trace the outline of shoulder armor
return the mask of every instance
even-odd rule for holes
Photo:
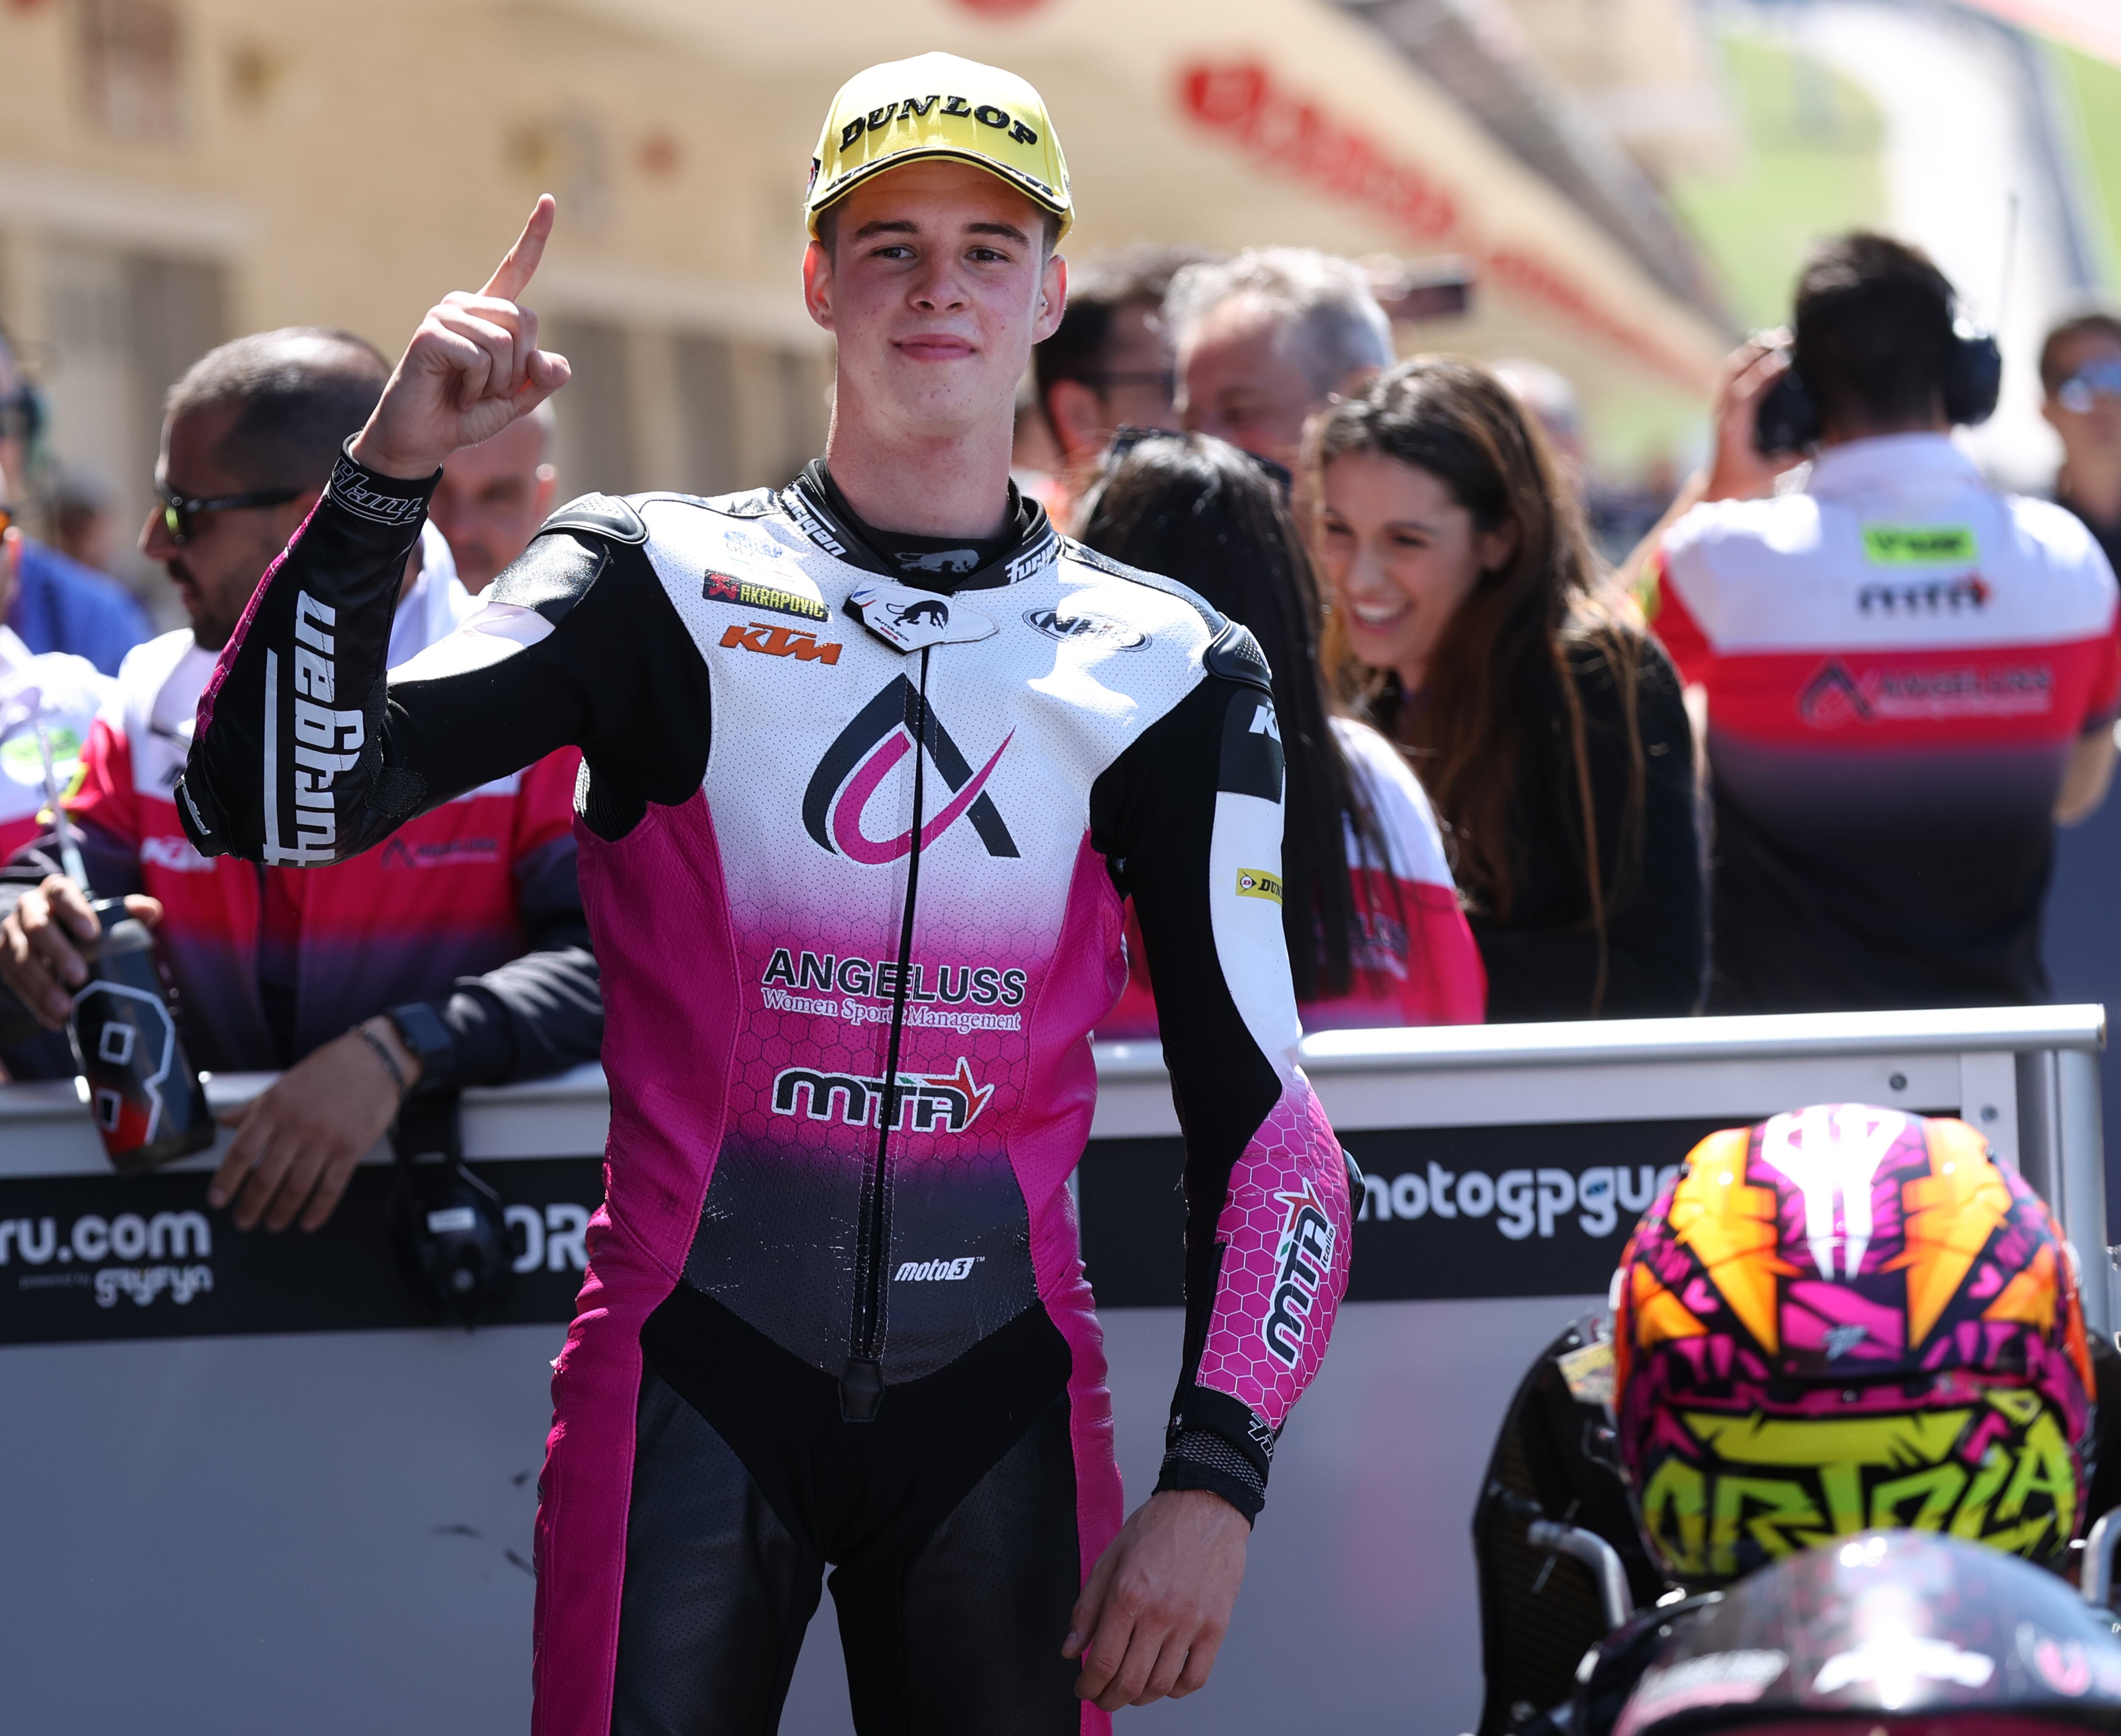
[[[699,499],[695,503],[725,516],[749,519],[767,516],[776,508],[776,491],[762,487],[748,491]]]
[[[1204,664],[1212,674],[1271,692],[1270,667],[1251,632],[1240,623],[1230,620],[1204,653]]]
[[[1200,595],[1191,588],[1168,577],[1126,565],[1065,534],[1059,539],[1064,556],[1079,564],[1182,600],[1200,614],[1211,635],[1221,633],[1227,618]]]
[[[1107,556],[1072,537],[1063,535],[1060,539],[1062,549],[1070,558],[1116,577],[1137,581],[1144,576],[1138,571]]]
[[[622,544],[637,545],[646,543],[648,530],[636,508],[627,500],[599,493],[590,493],[571,501],[550,516],[540,529],[539,535],[556,530],[581,530]]]
[[[548,521],[524,553],[509,565],[478,600],[497,602],[534,609],[557,626],[587,591],[609,558],[608,552],[574,532],[585,528],[560,522],[573,511],[572,506]],[[626,509],[623,503],[591,495],[587,500]]]

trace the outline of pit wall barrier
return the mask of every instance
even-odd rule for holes
[[[213,1732],[300,1728],[319,1736],[388,1728],[516,1732],[528,1727],[534,1484],[549,1418],[548,1374],[581,1276],[584,1227],[599,1201],[608,1094],[599,1069],[465,1099],[466,1152],[505,1202],[519,1239],[515,1278],[498,1323],[470,1332],[431,1324],[391,1270],[383,1227],[388,1155],[371,1153],[324,1231],[240,1236],[203,1197],[214,1153],[144,1178],[114,1175],[71,1084],[0,1088],[0,1674],[12,1727]],[[1303,1060],[1335,1126],[1366,1174],[1350,1292],[1325,1368],[1283,1437],[1233,1630],[1208,1690],[1127,1720],[1172,1733],[1280,1732],[1330,1710],[1336,1731],[1451,1734],[1475,1721],[1480,1682],[1469,1517],[1498,1421],[1530,1358],[1571,1318],[1598,1303],[1634,1216],[1704,1134],[1812,1102],[1851,1100],[1964,1117],[2054,1206],[2080,1259],[2091,1327],[2114,1329],[2097,1073],[2104,1009],[2077,1007],[1325,1033],[1306,1041]],[[1121,1463],[1132,1504],[1152,1486],[1180,1347],[1180,1142],[1159,1052],[1151,1045],[1101,1045],[1098,1111],[1077,1183],[1087,1263],[1105,1321]],[[781,1728],[808,1736],[850,1731],[834,1622],[813,1621]],[[222,1076],[208,1088],[221,1106],[254,1095],[262,1076]]]

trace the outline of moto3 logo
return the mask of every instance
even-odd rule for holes
[[[1017,858],[1020,853],[985,786],[1014,739],[1007,735],[976,773],[931,706],[924,706],[910,681],[902,674],[882,689],[842,730],[816,767],[804,792],[802,811],[805,829],[820,847],[865,866],[887,866],[912,849],[912,828],[880,839],[864,830],[864,814],[879,786],[915,748],[912,719],[920,718],[921,746],[952,794],[921,827],[920,848],[925,852],[961,819],[967,820],[991,858]]]
[[[896,1271],[895,1281],[909,1282],[961,1281],[970,1276],[974,1267],[984,1257],[971,1256],[955,1258],[903,1262]]]
[[[1060,642],[1087,641],[1115,650],[1130,651],[1144,648],[1149,642],[1149,637],[1120,621],[1084,612],[1062,616],[1057,609],[1050,608],[1026,611],[1022,617],[1025,623],[1046,636]]]

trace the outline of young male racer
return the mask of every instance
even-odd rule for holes
[[[546,199],[483,292],[452,294],[424,320],[375,413],[226,653],[204,698],[180,802],[200,850],[291,863],[343,858],[438,800],[567,742],[582,747],[581,875],[608,999],[609,1182],[577,1319],[556,1369],[556,1421],[540,1490],[537,1730],[771,1731],[829,1562],[858,1726],[866,1733],[1102,1730],[1106,1711],[1201,1687],[1228,1618],[1276,1433],[1321,1360],[1345,1278],[1350,1222],[1344,1158],[1294,1057],[1298,1033],[1278,907],[1282,760],[1264,664],[1247,633],[1176,585],[1108,563],[1060,537],[1007,481],[1015,381],[1064,309],[1066,170],[1037,93],[1009,73],[935,54],[860,74],[835,100],[813,168],[804,296],[839,349],[827,455],[779,494],[585,499],[561,511],[458,633],[383,679],[389,576],[415,532],[441,459],[532,409],[568,376],[520,303],[554,217]],[[1121,1526],[1103,1362],[1065,1180],[1084,1146],[1096,1084],[1086,1036],[1124,984],[1121,898],[1130,893],[1146,940],[1186,1147],[1188,1313],[1181,1376],[1158,1491]]]

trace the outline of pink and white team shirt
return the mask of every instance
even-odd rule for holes
[[[2053,810],[2070,752],[2081,735],[2111,726],[2121,695],[2115,578],[2086,529],[2061,507],[1994,491],[1946,436],[1910,434],[1855,442],[1821,453],[1802,488],[1770,499],[1699,506],[1667,533],[1657,563],[1652,623],[1689,684],[1706,688],[1715,819],[1713,1006],[1730,1010],[1996,1003],[2041,998],[2038,924],[2052,851]]]

